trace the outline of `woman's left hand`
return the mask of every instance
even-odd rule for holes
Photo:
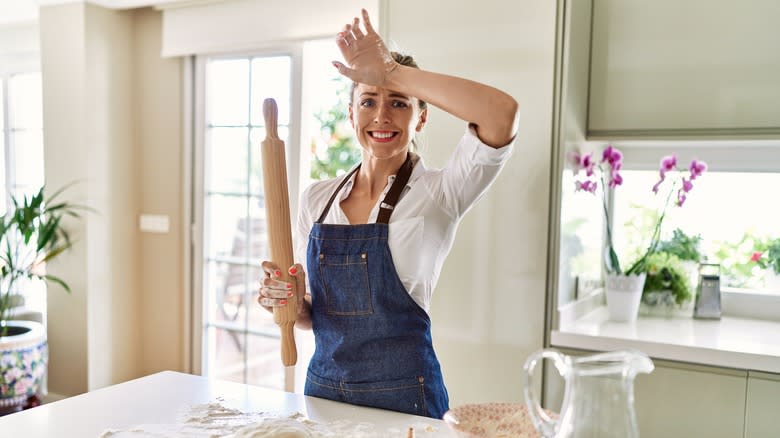
[[[380,36],[375,31],[370,21],[367,11],[362,8],[362,14],[365,32],[360,29],[360,20],[356,17],[352,24],[346,24],[343,31],[337,35],[337,44],[348,66],[336,61],[332,62],[340,73],[356,82],[368,85],[383,86],[389,74],[398,67]]]

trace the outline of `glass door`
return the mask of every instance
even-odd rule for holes
[[[300,124],[291,120],[292,82],[295,57],[290,53],[203,59],[205,99],[204,103],[205,123],[203,134],[202,249],[202,356],[201,361],[202,373],[214,378],[283,389],[286,385],[285,371],[280,361],[279,346],[279,332],[270,314],[255,303],[261,275],[259,261],[269,258],[262,184],[260,146],[266,135],[261,103],[267,98],[275,98],[279,109],[278,120],[279,137],[289,146],[291,126]]]
[[[215,378],[287,390],[302,390],[307,365],[313,350],[313,337],[310,331],[295,331],[299,366],[287,369],[281,365],[279,330],[270,315],[256,303],[261,275],[260,261],[269,258],[265,217],[260,146],[265,134],[262,101],[271,96],[278,103],[278,135],[285,142],[291,213],[294,229],[299,193],[313,181],[341,175],[358,161],[360,156],[347,116],[349,81],[338,74],[330,62],[340,57],[333,41],[328,39],[297,43],[282,51],[236,56],[198,57],[196,63],[195,88],[194,208],[193,246],[194,334],[193,352],[194,372]],[[296,254],[296,261],[305,263],[300,254]]]

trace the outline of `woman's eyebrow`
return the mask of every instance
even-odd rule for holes
[[[392,97],[397,98],[401,98],[407,100],[411,100],[410,96],[398,93],[390,93],[389,96]]]
[[[401,98],[407,100],[411,100],[410,96],[398,93],[389,93],[389,97],[396,98]],[[379,93],[375,92],[370,92],[366,91],[368,92],[361,92],[360,97],[368,96],[369,97],[375,97],[379,95]]]

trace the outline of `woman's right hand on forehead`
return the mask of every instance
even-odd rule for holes
[[[365,30],[361,30],[359,18],[355,17],[352,23],[346,24],[335,40],[347,65],[334,60],[333,65],[338,69],[340,73],[354,81],[368,85],[383,86],[389,74],[398,67],[390,52],[379,35],[375,31],[370,21],[367,11],[363,8],[362,15]]]

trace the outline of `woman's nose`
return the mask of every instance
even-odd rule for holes
[[[389,109],[384,103],[377,105],[375,114],[374,115],[374,123],[386,123],[390,121],[389,113]]]

